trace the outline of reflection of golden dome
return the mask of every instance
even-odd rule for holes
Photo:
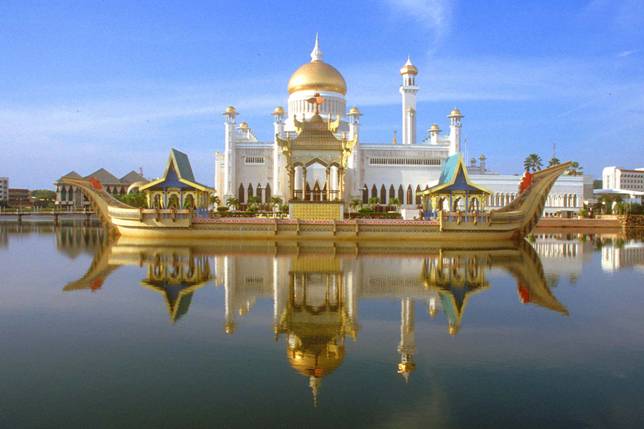
[[[345,80],[338,70],[332,66],[319,60],[302,65],[295,71],[289,80],[288,85],[288,90],[289,94],[294,92],[303,90],[330,91],[339,93],[345,96],[347,90]]]
[[[235,326],[234,322],[229,322],[224,325],[224,330],[226,334],[231,335],[233,334],[235,330]]]
[[[315,352],[310,350],[287,350],[289,363],[296,371],[305,376],[323,377],[331,373],[342,364],[344,356],[344,346],[340,345],[331,345],[335,350],[329,350],[329,344],[319,352]]]

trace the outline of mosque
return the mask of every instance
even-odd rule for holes
[[[289,78],[287,110],[279,106],[273,110],[274,141],[259,141],[247,121],[238,122],[239,112],[231,105],[224,112],[224,151],[215,153],[215,187],[223,202],[233,196],[243,204],[252,197],[268,203],[274,195],[291,202],[336,202],[343,206],[356,199],[364,203],[375,197],[381,204],[391,204],[396,198],[406,219],[417,216],[423,190],[436,185],[446,160],[453,155],[461,154],[461,136],[464,116],[458,108],[452,109],[447,116],[448,122],[446,132],[434,122],[425,134],[418,133],[416,119],[416,99],[419,88],[417,81],[419,71],[409,57],[400,70],[401,82],[401,132],[399,138],[395,135],[390,143],[376,144],[360,142],[360,110],[354,106],[347,109],[347,84],[341,73],[325,60],[317,35],[310,61],[302,65]],[[496,208],[509,203],[516,197],[520,175],[495,174],[488,170],[486,156],[480,155],[479,159],[471,159],[467,167],[473,181],[492,192],[485,202],[487,207]],[[554,185],[544,211],[546,215],[561,211],[578,212],[583,205],[584,182],[582,176],[561,176]]]

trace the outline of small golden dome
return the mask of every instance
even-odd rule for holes
[[[239,126],[240,129],[245,130],[249,129],[249,126],[247,122],[241,122]],[[242,310],[243,309],[240,309],[240,314]]]
[[[454,108],[450,113],[449,118],[454,117],[463,117],[463,116],[458,108]]]
[[[330,65],[321,61],[317,60],[302,65],[295,71],[289,80],[288,85],[288,90],[289,94],[299,91],[305,90],[326,91],[336,92],[345,95],[347,90],[346,83],[343,77],[337,69]]]
[[[432,124],[430,128],[430,132],[440,132],[440,129],[438,125],[434,123],[435,124]]]
[[[272,115],[277,116],[281,116],[284,114],[284,110],[282,106],[278,106],[273,110]]]
[[[234,106],[229,106],[225,109],[224,114],[232,115],[236,115],[237,113],[237,112]]]
[[[352,106],[354,107],[351,107],[348,113],[348,116],[360,116],[362,115],[358,108],[356,106]]]
[[[412,64],[411,60],[408,56],[408,58],[406,62],[400,70],[400,74],[403,75],[408,74],[412,75],[416,75],[418,74],[418,70],[416,66]]]

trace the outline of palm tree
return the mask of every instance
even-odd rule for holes
[[[215,196],[214,194],[209,197],[209,202],[215,206],[216,207],[218,207],[219,206],[221,202],[220,198],[216,195]]]
[[[399,210],[401,205],[401,204],[400,200],[396,197],[390,199],[390,204],[396,207],[396,210]]]
[[[559,159],[553,156],[549,161],[548,163],[548,167],[552,167],[560,164],[561,163]]]
[[[361,200],[359,199],[352,199],[350,203],[350,208],[354,210],[355,211],[361,204]]]
[[[271,196],[271,204],[274,208],[277,207],[279,208],[283,203],[283,199],[277,196],[273,196],[272,198]]]
[[[524,161],[524,167],[526,171],[531,172],[535,172],[541,169],[543,165],[541,157],[537,154],[536,153],[532,153],[527,156]]]
[[[579,176],[583,175],[583,167],[580,166],[578,162],[574,161],[573,161],[566,171],[566,175],[573,176]]]
[[[226,201],[226,205],[234,210],[237,210],[240,204],[239,200],[237,198],[233,197],[229,197]]]
[[[372,207],[379,204],[379,198],[377,197],[372,197],[368,199],[368,204],[372,206]]]
[[[258,205],[261,203],[261,199],[259,197],[255,196],[252,196],[248,198],[248,210],[254,211],[258,209]]]

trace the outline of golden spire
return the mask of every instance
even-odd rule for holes
[[[397,139],[397,131],[395,130],[394,129],[392,143],[393,145],[397,145],[398,144]]]

